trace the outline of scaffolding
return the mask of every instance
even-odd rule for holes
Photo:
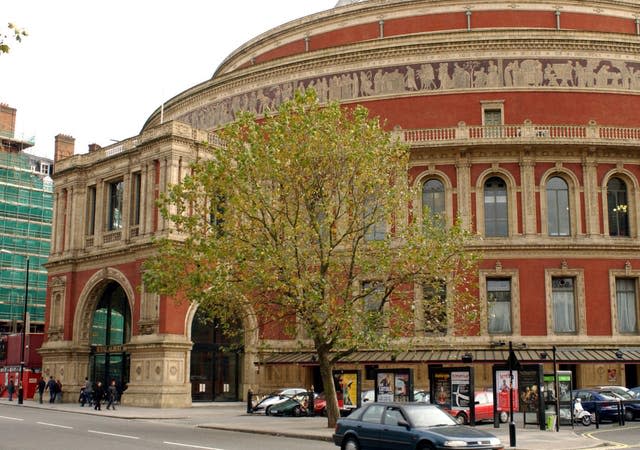
[[[20,153],[8,153],[0,152],[0,332],[17,332],[22,325],[25,300],[25,288],[28,288],[28,317],[29,331],[40,332],[44,330],[47,277],[47,271],[43,266],[48,260],[51,236],[53,207],[53,186],[50,178],[34,171],[30,162],[31,155]],[[28,287],[27,284],[27,256],[29,261]]]

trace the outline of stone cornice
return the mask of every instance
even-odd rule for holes
[[[289,22],[259,35],[236,50],[225,59],[214,73],[214,77],[235,70],[239,67],[250,62],[253,57],[279,47],[302,39],[306,36],[312,36],[348,26],[370,24],[382,19],[387,20],[429,14],[439,14],[451,12],[464,12],[468,9],[473,12],[492,10],[545,11],[552,13],[558,9],[564,13],[573,12],[633,19],[638,12],[638,5],[631,2],[621,1],[544,1],[526,0],[514,2],[499,2],[487,0],[481,0],[470,3],[466,1],[438,0],[424,1],[390,0],[382,1],[372,0],[360,3],[315,14]]]

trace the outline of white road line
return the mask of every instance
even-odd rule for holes
[[[210,447],[209,447],[187,444],[172,442],[164,441],[163,443],[168,445],[172,445],[181,447],[185,447],[198,449],[209,450],[222,450],[222,449]]]
[[[130,439],[140,439],[139,437],[127,435],[104,432],[92,430],[88,430],[89,434],[90,433],[105,435]]]
[[[23,418],[19,418],[4,416],[0,416],[0,419],[12,420],[17,421],[24,421],[24,419]]]
[[[35,422],[38,424],[53,427],[68,429],[73,429],[73,427],[50,423],[42,422]]]

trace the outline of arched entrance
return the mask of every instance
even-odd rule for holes
[[[239,325],[235,327],[236,332],[230,337],[223,333],[223,328],[218,320],[210,319],[202,310],[198,309],[192,322],[191,335],[193,346],[191,353],[191,363],[190,376],[192,388],[192,401],[197,402],[228,401],[240,401],[240,386],[243,351],[241,344],[242,333]]]
[[[129,379],[129,356],[124,350],[124,345],[131,339],[131,313],[127,296],[123,288],[117,282],[110,282],[105,288],[98,302],[93,314],[90,335],[91,354],[89,364],[89,378],[94,381],[102,381],[104,385],[114,378],[121,386],[125,386]]]

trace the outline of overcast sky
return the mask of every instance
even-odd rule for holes
[[[19,44],[13,44],[10,54],[0,55],[0,102],[17,109],[16,137],[35,138],[36,144],[29,152],[53,158],[54,135],[61,133],[76,137],[76,153],[85,153],[89,144],[94,143],[104,146],[138,134],[145,121],[163,101],[209,78],[226,56],[252,38],[274,27],[298,18],[334,7],[338,0],[121,0],[99,1],[64,0],[2,0],[0,28],[5,29],[8,21],[27,29],[30,35]]]

